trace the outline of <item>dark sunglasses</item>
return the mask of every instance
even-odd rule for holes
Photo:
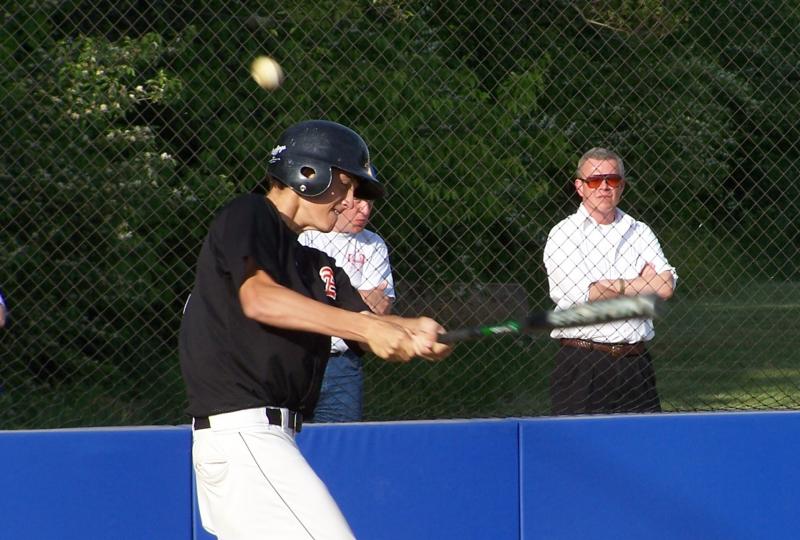
[[[610,188],[616,188],[623,182],[623,178],[617,174],[603,174],[599,175],[593,175],[587,178],[577,178],[582,181],[591,189],[596,189],[600,187],[604,180]]]

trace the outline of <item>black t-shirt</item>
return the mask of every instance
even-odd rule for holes
[[[268,405],[291,408],[310,418],[317,401],[330,347],[330,336],[282,329],[262,324],[245,316],[240,303],[238,291],[245,278],[246,258],[252,258],[256,266],[269,274],[277,283],[315,300],[353,311],[368,311],[367,307],[343,270],[337,267],[334,260],[322,252],[299,244],[295,233],[285,225],[274,205],[262,195],[248,194],[237,197],[225,206],[213,220],[199,256],[195,286],[186,305],[180,331],[180,362],[189,400],[188,413],[193,416],[203,416]]]

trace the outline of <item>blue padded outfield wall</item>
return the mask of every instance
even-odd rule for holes
[[[447,421],[307,426],[297,439],[302,450],[328,486],[360,539],[722,539],[800,538],[800,412],[763,412],[757,413],[676,414],[562,418]],[[149,539],[213,539],[200,528],[193,497],[190,460],[191,434],[188,426],[0,432],[0,455],[3,465],[0,505],[0,539]]]
[[[0,485],[0,540],[93,539],[115,540],[174,539],[190,538],[192,517],[191,498],[191,432],[184,428],[155,428],[101,429],[0,432]]]

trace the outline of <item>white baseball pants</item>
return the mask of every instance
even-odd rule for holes
[[[349,540],[355,538],[344,517],[326,487],[309,465],[296,446],[293,429],[267,424],[263,409],[248,409],[210,417],[211,428],[194,430],[192,454],[202,526],[221,540],[260,540],[264,539],[299,540]]]

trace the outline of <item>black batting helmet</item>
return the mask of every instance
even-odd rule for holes
[[[357,198],[369,200],[380,198],[384,195],[384,188],[374,175],[370,162],[369,151],[365,142],[356,132],[340,124],[324,120],[312,120],[298,123],[289,127],[280,137],[276,146],[272,149],[267,171],[271,176],[304,197],[316,197],[323,193],[330,187],[332,179],[332,168],[337,168],[358,178],[358,186],[354,194]],[[303,174],[310,172],[314,175]]]

